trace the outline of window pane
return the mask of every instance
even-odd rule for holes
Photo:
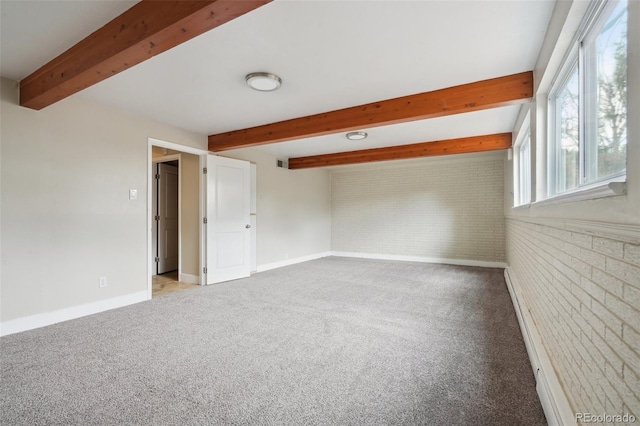
[[[618,3],[609,15],[603,20],[604,24],[599,30],[592,45],[586,50],[585,55],[591,54],[595,56],[591,63],[595,63],[596,69],[595,81],[597,93],[593,98],[596,103],[595,110],[587,120],[596,120],[595,138],[591,137],[586,142],[592,146],[587,148],[588,152],[597,154],[595,159],[587,158],[592,164],[588,169],[593,171],[587,175],[587,180],[597,180],[624,171],[626,166],[627,124],[627,5],[624,1]]]
[[[579,79],[577,65],[569,74],[565,84],[558,91],[555,102],[556,122],[556,192],[558,193],[566,191],[576,187],[579,181]]]
[[[530,192],[531,184],[531,166],[530,143],[530,135],[527,134],[519,149],[519,204],[528,204],[531,200]]]

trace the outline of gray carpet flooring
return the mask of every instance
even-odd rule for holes
[[[331,257],[261,273],[246,279],[159,297],[151,301],[1,338],[0,421],[2,425],[486,425],[546,425],[535,390],[534,379],[501,269],[493,269]]]

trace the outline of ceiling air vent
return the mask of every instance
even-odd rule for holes
[[[277,167],[282,168],[288,169],[289,165],[287,160],[279,160],[278,158],[277,163]]]

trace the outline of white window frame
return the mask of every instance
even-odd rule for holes
[[[531,168],[532,162],[531,146],[530,111],[526,116],[521,126],[513,148],[514,174],[514,207],[528,206],[531,202],[532,184],[532,180],[533,172]]]
[[[547,121],[547,199],[535,203],[536,205],[572,201],[576,201],[626,194],[626,168],[618,173],[601,179],[586,181],[585,176],[586,170],[589,166],[585,162],[585,139],[593,136],[585,134],[593,130],[587,129],[585,117],[585,74],[584,53],[581,47],[584,40],[592,40],[604,21],[609,19],[609,13],[618,2],[607,0],[603,1],[595,1],[586,14],[574,40],[570,45],[562,65],[553,82],[547,98],[547,108],[548,112]],[[558,180],[557,155],[560,148],[557,137],[558,130],[555,103],[555,95],[564,87],[576,64],[578,68],[579,81],[579,174],[577,187],[561,192],[556,191]],[[627,46],[632,42],[628,39]]]

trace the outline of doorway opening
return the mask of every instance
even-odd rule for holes
[[[199,157],[196,155],[156,146],[152,146],[151,173],[151,229],[150,266],[151,279],[150,298],[192,288],[199,284],[199,246],[200,242],[198,225],[200,200],[199,181]]]
[[[153,228],[154,272],[156,276],[174,272],[178,274],[179,252],[179,184],[179,159],[160,162],[154,162],[154,179],[153,198],[152,202],[154,219]]]

